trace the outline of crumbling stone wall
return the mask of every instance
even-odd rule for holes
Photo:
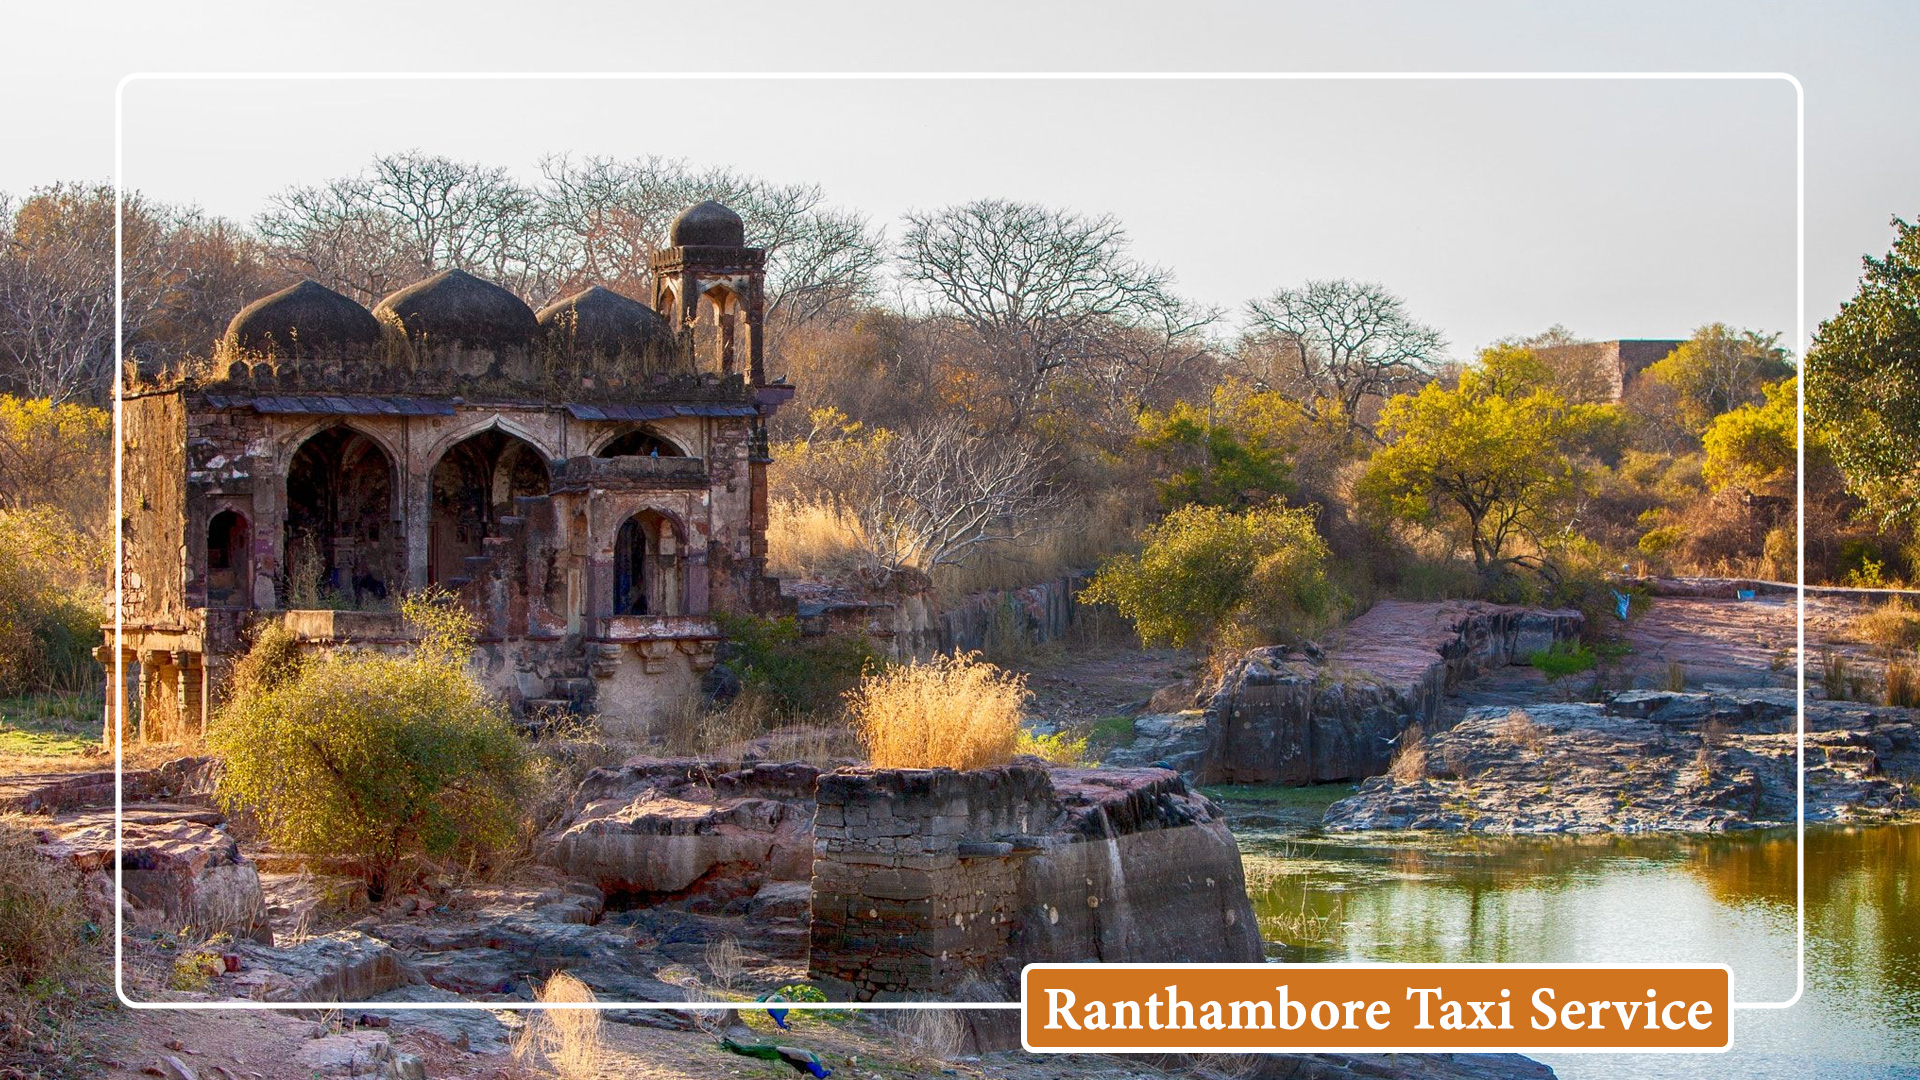
[[[968,972],[998,971],[1005,961],[1019,902],[1020,862],[1038,846],[1032,835],[1052,826],[1052,787],[1045,769],[1025,764],[978,770],[848,770],[820,776],[816,798],[810,973],[833,993],[861,1000],[949,996]]]

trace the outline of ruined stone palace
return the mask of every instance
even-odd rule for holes
[[[143,738],[163,739],[197,731],[252,625],[278,619],[310,646],[400,646],[408,639],[394,603],[405,592],[436,584],[456,593],[481,619],[482,678],[518,711],[591,708],[613,723],[645,724],[695,692],[720,640],[715,614],[775,611],[782,603],[777,583],[765,575],[767,419],[793,392],[765,379],[762,352],[764,250],[747,247],[740,217],[708,201],[682,212],[652,263],[651,306],[595,285],[537,311],[504,287],[452,268],[390,293],[371,310],[310,280],[263,298],[240,310],[204,362],[131,375],[124,395],[123,662],[136,677]],[[102,660],[113,661],[111,627]]]

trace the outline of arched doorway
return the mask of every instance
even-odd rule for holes
[[[614,614],[619,615],[678,615],[684,612],[683,552],[685,542],[672,519],[656,511],[647,510],[634,514],[622,524],[616,535]]]
[[[206,550],[206,601],[209,607],[245,607],[250,605],[252,598],[247,520],[235,510],[227,509],[215,514],[209,521]]]
[[[454,585],[469,579],[467,559],[483,554],[483,540],[500,534],[500,519],[513,515],[515,497],[548,495],[551,475],[543,455],[532,444],[497,429],[490,429],[465,439],[447,450],[431,473],[431,513],[428,576],[431,583]]]
[[[384,600],[401,578],[395,568],[398,545],[393,526],[394,469],[388,455],[373,439],[348,427],[335,426],[310,437],[294,455],[288,472],[284,557],[284,605],[289,608],[334,607],[350,601],[357,607]]]
[[[638,428],[615,437],[599,450],[596,456],[606,458],[627,456],[644,457],[680,457],[685,456],[678,446],[644,428]]]

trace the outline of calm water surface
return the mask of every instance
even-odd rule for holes
[[[1328,837],[1296,822],[1258,816],[1240,835],[1254,901],[1273,959],[1290,961],[1715,962],[1732,966],[1739,1001],[1784,1000],[1794,991],[1795,841],[1791,830],[1718,837],[1504,839],[1434,836]],[[1565,1080],[1618,1077],[1920,1079],[1920,826],[1809,828],[1807,836],[1807,994],[1791,1011],[1736,1011],[1734,1049],[1725,1055],[1543,1056]]]

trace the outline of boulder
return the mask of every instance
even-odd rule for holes
[[[417,1056],[395,1051],[385,1031],[352,1031],[328,1035],[305,1042],[295,1051],[293,1063],[307,1075],[328,1080],[424,1080],[426,1075],[423,1061]]]
[[[821,776],[811,906],[809,977],[833,995],[879,1000],[954,996],[974,980],[1011,992],[1023,965],[1035,962],[1259,962],[1263,951],[1235,843],[1219,808],[1189,787],[1179,773],[1163,769],[1050,769],[1032,758],[971,771],[848,769]]]
[[[590,774],[575,797],[575,809],[549,839],[544,862],[568,874],[594,882],[613,903],[634,906],[676,902],[694,910],[739,911],[769,881],[805,881],[809,875],[813,850],[812,797],[818,770],[803,764],[760,765],[721,773],[699,762],[641,760]]]
[[[134,924],[173,929],[187,926],[204,933],[226,933],[267,943],[273,939],[258,872],[223,826],[224,819],[212,811],[159,804],[126,806],[120,861],[125,901]],[[83,873],[112,875],[115,852],[115,822],[111,812],[96,811],[54,821],[45,832],[42,854],[69,861]]]

